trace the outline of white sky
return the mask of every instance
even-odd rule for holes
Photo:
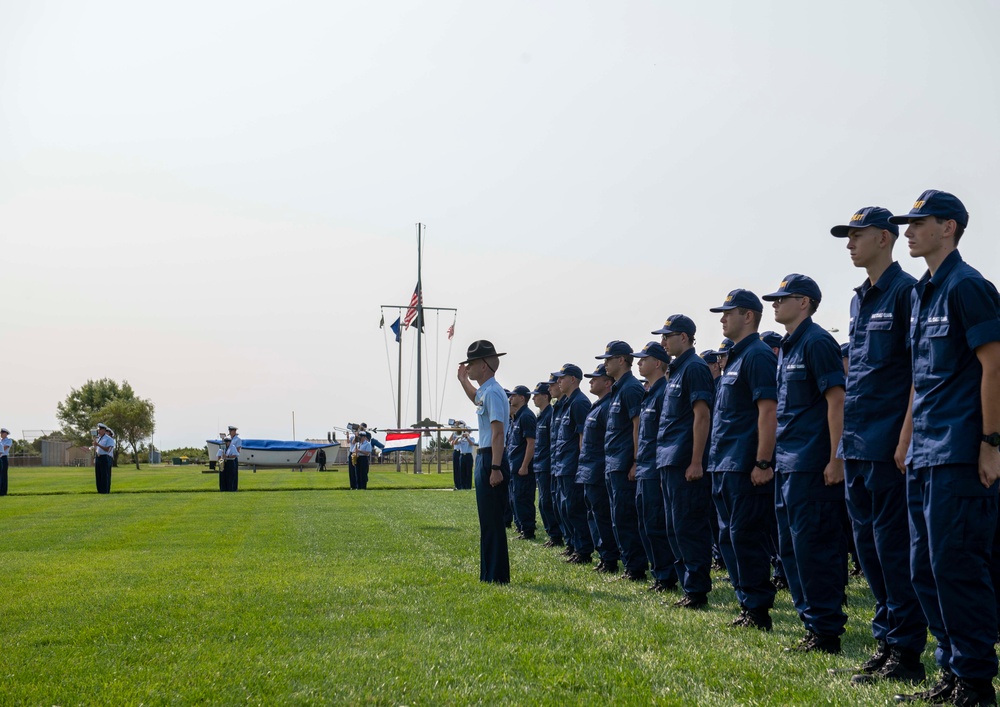
[[[427,224],[423,271],[426,305],[460,308],[441,418],[474,416],[453,375],[470,341],[487,337],[506,353],[498,378],[505,386],[532,385],[567,361],[590,370],[609,339],[623,338],[639,348],[670,313],[687,313],[699,324],[699,350],[722,340],[717,317],[706,311],[735,286],[768,293],[790,271],[813,275],[825,293],[817,319],[844,340],[851,289],[863,279],[829,229],[863,206],[880,204],[900,214],[928,187],[952,191],[972,213],[962,255],[996,282],[1000,226],[1000,4],[991,1],[803,2],[470,2],[71,1],[6,0],[0,6],[0,294],[4,307],[0,422],[14,431],[56,428],[55,404],[90,377],[125,379],[157,405],[158,446],[198,445],[232,422],[245,437],[290,438],[293,409],[299,440],[361,419],[380,427],[395,423],[379,304],[408,302],[416,277],[415,222]],[[903,243],[896,251],[905,269],[918,276],[925,268],[909,258]],[[429,331],[442,340],[450,319],[429,317]],[[412,392],[405,423],[415,421]]]

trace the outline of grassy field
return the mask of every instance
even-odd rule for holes
[[[0,705],[280,704],[489,705],[660,704],[671,705],[886,704],[895,690],[892,685],[856,688],[826,669],[852,667],[870,654],[871,597],[862,581],[851,580],[848,632],[843,656],[786,654],[803,632],[786,593],[780,595],[772,635],[727,627],[737,610],[731,589],[718,581],[708,610],[695,612],[667,607],[636,583],[608,583],[585,568],[567,565],[537,543],[511,542],[513,584],[501,588],[478,583],[478,532],[473,492],[433,489],[451,484],[450,474],[415,475],[375,470],[368,492],[346,492],[347,473],[271,471],[241,474],[241,493],[219,494],[215,476],[186,467],[145,471],[115,470],[112,496],[96,496],[91,470],[11,470],[11,495],[0,499]]]

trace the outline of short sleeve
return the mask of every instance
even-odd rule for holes
[[[811,342],[806,351],[805,356],[806,364],[816,381],[818,389],[824,393],[829,389],[837,386],[845,387],[845,379],[842,360],[839,347],[830,335],[824,335]]]
[[[949,294],[949,309],[958,316],[958,322],[963,328],[969,348],[973,350],[987,343],[1000,341],[1000,297],[992,283],[984,279],[968,277],[958,281]]]
[[[764,400],[777,400],[777,358],[773,353],[767,352],[745,358],[742,364],[741,371],[751,392],[753,401]]]

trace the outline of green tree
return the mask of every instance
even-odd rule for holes
[[[89,380],[78,389],[71,389],[65,401],[57,405],[57,417],[63,424],[63,434],[73,442],[80,445],[92,445],[92,438],[90,431],[97,422],[103,421],[114,429],[117,429],[105,420],[100,420],[97,413],[114,400],[135,400],[135,394],[129,383],[124,380],[120,385],[108,377],[95,381]]]
[[[155,429],[154,406],[151,401],[133,397],[115,399],[109,402],[97,412],[97,416],[114,430],[116,438],[120,443],[127,443],[131,448],[132,459],[138,469],[140,468],[138,456],[140,447],[147,438],[151,437]]]

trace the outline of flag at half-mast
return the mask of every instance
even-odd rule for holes
[[[416,317],[418,304],[422,304],[422,296],[419,281],[415,288],[409,304],[409,306],[403,319],[404,328],[408,329],[408,328]]]
[[[453,323],[448,327],[447,332],[447,336],[448,340],[452,340],[454,336],[455,321],[453,321]]]

